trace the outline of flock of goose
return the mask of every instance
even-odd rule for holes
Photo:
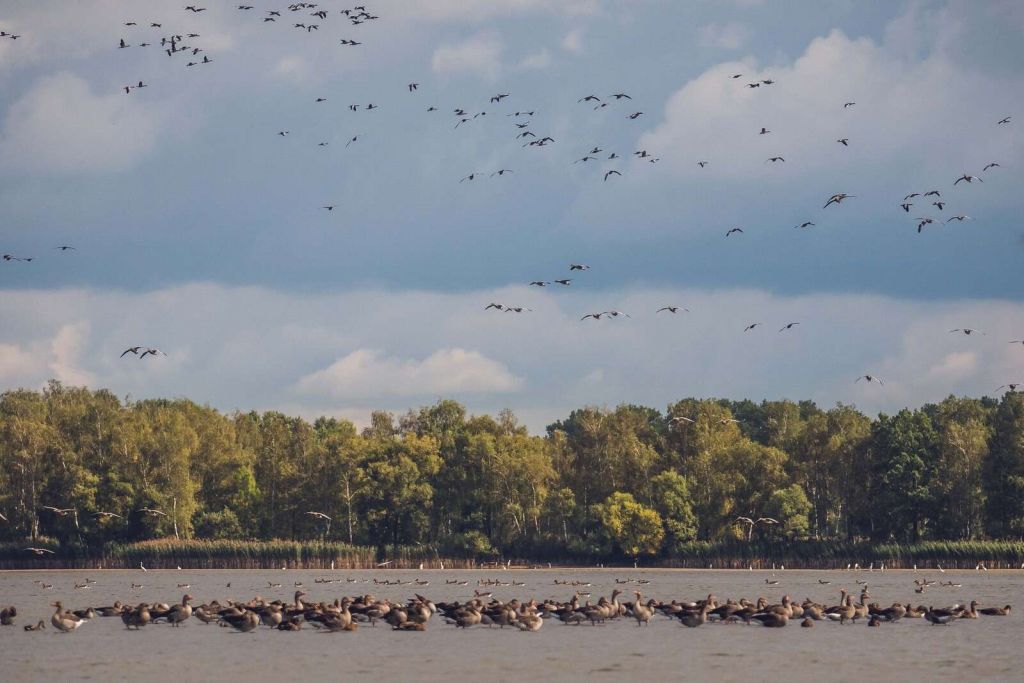
[[[922,619],[934,625],[947,625],[960,620],[992,616],[1010,616],[1012,605],[981,607],[977,600],[940,607],[919,605],[895,601],[887,605],[872,601],[867,582],[858,581],[861,587],[858,601],[847,589],[841,589],[839,602],[831,605],[809,599],[797,603],[787,594],[774,604],[764,597],[721,600],[712,593],[699,600],[673,599],[667,602],[645,597],[639,589],[634,591],[635,600],[621,601],[623,590],[617,588],[591,604],[589,591],[578,589],[567,602],[551,598],[503,601],[493,597],[490,591],[474,591],[474,597],[464,602],[436,602],[418,593],[402,603],[367,594],[314,602],[303,600],[308,595],[298,582],[292,601],[268,600],[258,596],[246,601],[216,600],[193,607],[194,597],[186,592],[178,602],[129,604],[116,600],[113,605],[67,610],[59,599],[51,604],[55,609],[48,623],[58,632],[73,632],[95,618],[119,617],[127,630],[139,630],[151,624],[164,623],[176,628],[192,620],[250,633],[261,626],[282,631],[299,631],[305,626],[331,632],[357,630],[361,624],[375,627],[380,623],[397,631],[425,631],[432,621],[460,628],[506,626],[529,632],[539,631],[546,622],[578,626],[585,624],[597,626],[620,620],[646,626],[661,616],[692,628],[712,623],[754,625],[780,629],[797,620],[804,629],[820,622],[835,622],[842,625],[865,621],[871,628],[908,619]],[[0,609],[0,625],[12,626],[19,614],[15,606]],[[44,619],[24,626],[25,631],[46,630]],[[526,585],[522,582],[479,581],[478,585]],[[554,581],[556,585],[590,586],[586,582]],[[924,585],[937,583],[917,580],[918,592],[923,592]],[[463,585],[467,582],[455,579],[445,583]],[[632,583],[632,579],[616,580],[616,583]],[[336,580],[323,579],[316,583],[332,583]]]

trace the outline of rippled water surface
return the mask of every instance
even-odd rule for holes
[[[625,618],[600,626],[566,626],[549,619],[538,634],[484,627],[454,629],[435,616],[424,633],[392,632],[385,624],[351,633],[322,633],[308,627],[291,634],[262,627],[249,635],[192,620],[180,629],[159,624],[129,633],[118,618],[96,618],[70,634],[57,633],[49,625],[52,601],[61,600],[67,608],[108,605],[119,599],[126,603],[179,601],[186,583],[197,604],[217,599],[246,600],[254,596],[290,601],[298,581],[313,601],[366,593],[399,602],[417,592],[437,601],[470,600],[479,578],[522,581],[527,585],[490,588],[499,599],[570,598],[574,590],[589,591],[593,602],[617,588],[662,600],[694,600],[713,593],[721,599],[765,596],[775,603],[784,593],[836,605],[840,587],[858,591],[857,580],[869,582],[872,599],[885,606],[896,600],[937,606],[977,600],[984,606],[1017,604],[1024,586],[1024,572],[929,572],[929,578],[962,583],[962,588],[932,588],[922,596],[914,594],[913,572],[776,572],[777,585],[765,585],[765,572],[661,570],[395,571],[385,572],[244,571],[136,571],[0,572],[0,605],[16,605],[20,614],[14,627],[0,627],[0,681],[83,681],[87,680],[204,681],[216,678],[247,681],[367,679],[433,681],[577,680],[598,681],[687,679],[725,681],[779,679],[788,681],[855,680],[1021,680],[1024,657],[1024,614],[959,621],[945,628],[917,619],[871,628],[822,622],[807,630],[794,621],[785,629],[712,623],[693,630],[658,614],[646,629]],[[373,584],[373,579],[429,580],[430,586]],[[48,623],[44,632],[25,632],[21,626],[43,619]],[[555,579],[588,582],[591,586],[576,588],[554,584]],[[87,577],[97,582],[87,591],[73,588]],[[626,578],[651,580],[647,585],[615,583]],[[315,584],[317,576],[341,579],[341,583]],[[445,580],[467,580],[469,586],[447,585]],[[34,580],[54,584],[44,591]]]

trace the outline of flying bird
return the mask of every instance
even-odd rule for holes
[[[124,358],[123,357],[129,353],[136,355],[141,351],[143,347],[139,346],[133,346],[135,347],[130,347],[123,352],[120,357]]]
[[[757,327],[762,325],[764,323],[756,322],[752,323],[745,327],[744,332],[749,331]]]
[[[1001,125],[1010,123],[1012,117],[1008,116],[998,121],[997,124]]]
[[[970,216],[963,214],[959,214],[961,215],[956,215],[951,217],[947,219],[946,223],[956,220],[959,222],[966,220],[974,220]]]
[[[604,175],[604,181],[607,181],[608,177],[614,174],[615,175],[621,176],[622,175],[619,171],[615,170],[608,170]]]
[[[725,236],[730,236],[731,234],[738,233],[744,233],[743,229],[738,227],[735,227],[729,230],[728,230]]]
[[[571,285],[572,279],[555,279],[557,280],[553,280],[553,282],[564,286],[569,286]]]
[[[604,313],[592,313],[584,316],[579,320],[584,320],[588,318],[592,318],[596,320],[600,319]]]
[[[38,555],[42,555],[47,553],[50,554],[55,554],[54,551],[48,549],[42,548],[31,547],[27,547],[23,550],[32,552]]]
[[[983,335],[987,334],[977,329],[969,328],[958,328],[949,331],[952,333],[961,332],[966,335],[970,335],[974,333],[978,333]]]
[[[589,270],[591,266],[584,264],[570,264],[570,271],[580,271]]]
[[[845,109],[849,107],[853,106],[857,103],[850,101],[852,102],[848,102],[844,103],[844,107],[843,108]]]
[[[698,161],[697,164],[699,167],[703,168],[710,163],[707,161]]]
[[[330,521],[332,518],[324,513],[320,512],[312,511],[308,511],[304,514],[310,515],[316,517],[320,519],[324,519]]]
[[[983,172],[986,171],[991,168],[996,167],[1000,167],[1000,164],[995,162],[991,162],[983,167]]]
[[[758,134],[763,135],[771,133],[771,131],[764,127],[763,126]]]
[[[831,196],[823,208],[826,208],[830,205],[834,203],[838,205],[845,199],[850,198],[855,196],[844,193],[840,193]]]
[[[664,311],[668,311],[673,314],[676,314],[680,309],[686,312],[690,312],[688,308],[677,306],[666,306],[657,310],[656,313],[659,313]]]
[[[1010,383],[1005,385],[998,387],[996,391],[999,391],[1004,388],[1008,388],[1012,392],[1017,392],[1017,387],[1022,386],[1022,383]]]
[[[140,359],[144,358],[148,355],[157,356],[158,354],[162,355],[167,356],[167,354],[161,350],[156,348],[147,348],[138,355]]]
[[[782,332],[791,329],[795,326],[801,324],[798,322],[792,322],[790,323],[789,323],[779,330],[779,332]]]
[[[485,307],[485,311],[493,308],[500,311],[504,310],[505,306],[501,304],[492,302]]]
[[[954,182],[954,185],[958,184],[959,182],[964,181],[968,182],[969,184],[976,180],[979,182],[984,182],[980,178],[965,173],[964,175],[963,175]]]
[[[859,377],[855,380],[855,384],[863,379],[869,383],[876,382],[880,385],[884,386],[884,383],[882,379],[872,375],[867,374]]]
[[[147,508],[142,508],[135,511],[153,515],[168,516],[165,512],[157,509]]]
[[[848,146],[848,138],[840,138],[842,139],[837,139],[837,142],[843,145],[844,146]]]
[[[806,221],[794,227],[800,229],[815,226],[816,224],[810,221]]]
[[[775,156],[777,157],[771,157],[766,160],[765,163],[771,162],[774,163],[782,161],[780,162],[785,162],[784,158],[780,156]]]

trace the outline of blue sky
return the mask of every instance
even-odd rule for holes
[[[312,416],[324,411],[364,421],[370,407],[397,410],[452,395],[479,412],[513,407],[535,430],[580,404],[665,403],[689,395],[846,401],[873,412],[939,399],[950,393],[992,394],[998,385],[1024,380],[1024,353],[1008,341],[1024,337],[1020,181],[1024,8],[1013,2],[664,2],[657,0],[415,0],[365,3],[381,19],[353,27],[336,12],[351,3],[324,2],[326,21],[285,10],[277,23],[262,22],[273,2],[243,13],[218,0],[197,16],[177,2],[11,2],[0,8],[0,29],[22,37],[0,40],[0,251],[37,260],[0,264],[0,388],[38,386],[49,377],[143,396],[184,395],[226,409],[277,408]],[[199,57],[168,55],[140,43],[191,31]],[[571,261],[592,265],[567,288],[529,288],[527,282],[567,276]],[[169,357],[136,362],[116,356],[134,343],[160,346]],[[515,121],[556,140],[550,146],[523,148]],[[940,210],[919,196],[908,214],[898,206],[905,195],[936,189],[947,204]],[[535,309],[520,315],[481,311],[491,300]],[[580,322],[584,312],[626,310],[633,318]],[[866,371],[886,378],[885,388],[852,383]],[[456,128],[455,108],[487,113]],[[969,338],[947,332],[966,325],[989,333]],[[666,304],[686,305],[690,314],[654,314]],[[856,195],[838,206],[821,206],[838,191]],[[122,86],[142,79],[149,87],[124,94]],[[652,164],[631,155],[643,148],[660,161]],[[600,159],[574,164],[597,145]],[[985,181],[952,185],[965,172]],[[592,93],[609,106],[577,102]],[[918,216],[937,221],[917,233]],[[315,33],[292,28],[316,21]],[[796,331],[775,331],[797,319]]]

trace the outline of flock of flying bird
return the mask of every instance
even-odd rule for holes
[[[330,19],[341,18],[348,26],[355,27],[381,18],[362,5],[340,10],[327,10],[318,3],[302,2],[290,4],[284,9],[265,10],[261,23],[292,23],[292,28],[308,34],[319,31]],[[163,22],[155,21],[143,22],[123,21],[124,30],[136,31],[146,26],[161,33],[138,43],[123,37],[118,41],[117,49],[159,47],[171,58],[185,58],[187,67],[214,64],[198,45],[202,35],[197,32],[163,32]],[[541,148],[557,143],[553,137],[533,130],[536,108],[517,110],[503,112],[515,126],[515,140],[521,141],[523,148]],[[636,121],[645,114],[631,105],[633,98],[628,92],[619,91],[603,98],[593,93],[579,97],[576,103],[591,106],[596,112],[617,105],[630,107],[620,111],[624,121]],[[926,201],[941,214],[948,202],[936,188],[925,192],[913,192],[906,195],[898,205],[908,214],[915,205],[914,200]],[[608,152],[600,145],[595,145],[572,163],[584,165],[619,160],[624,157],[615,151]],[[923,215],[915,218],[918,234],[928,226],[973,220],[968,214],[958,213],[943,220],[933,215]],[[455,129],[498,112],[454,107]],[[501,168],[491,172],[474,171],[462,177],[458,183],[474,182],[484,178],[502,177],[515,173],[511,168]],[[579,320],[631,318],[625,311],[612,309],[587,313]],[[123,352],[121,357],[131,354],[140,359],[150,356],[168,355],[158,348],[134,345]],[[491,302],[484,309],[519,314],[534,310],[525,306]],[[553,284],[569,288],[574,282],[573,277],[531,280],[528,285],[543,288]],[[856,195],[840,192],[827,197],[822,208],[838,207]],[[656,165],[661,159],[644,148],[625,156]],[[983,182],[981,177],[965,172],[952,183],[953,187]],[[371,102],[364,104],[354,103],[347,106],[351,112],[372,112],[381,106]],[[766,88],[776,84],[775,80],[768,78],[740,84],[750,89]],[[658,308],[656,313],[676,314],[690,310],[675,303]],[[512,93],[502,92],[489,97],[488,105],[503,106]],[[4,262],[31,262],[35,257],[3,254]],[[149,87],[142,79],[122,87],[126,93]],[[601,174],[604,181],[624,174],[616,168],[603,168]],[[208,8],[190,4],[183,9],[195,15],[201,15]],[[745,234],[743,227],[735,226],[724,232],[727,238]],[[883,384],[881,379],[871,374],[864,374],[855,380]],[[420,82],[410,82],[403,87],[411,94],[420,93]],[[341,38],[340,45],[355,47],[364,43],[350,38]],[[248,13],[256,10],[253,5],[241,4],[236,6],[237,12]],[[835,142],[847,148],[856,143],[848,137],[840,137]],[[573,263],[569,272],[590,270],[590,265]],[[984,166],[981,173],[986,174],[1001,166],[993,161]],[[805,229],[817,226],[813,220],[806,220],[793,227]],[[750,332],[762,326],[763,322],[751,322],[744,327],[744,332]],[[767,157],[765,163],[786,163],[782,155]],[[787,322],[778,332],[792,331],[800,322]],[[858,104],[854,101],[844,101],[841,109],[846,112]],[[997,126],[1010,125],[1012,117],[1006,116],[996,122]],[[761,126],[757,134],[763,136],[773,134],[767,126]],[[349,137],[346,148],[360,140],[362,134]],[[713,162],[702,158],[695,163],[702,169]],[[961,328],[953,331],[970,335],[978,330]],[[337,205],[329,203],[320,208],[332,213]],[[73,246],[63,245],[55,248],[63,252],[74,250]],[[0,31],[0,36],[16,40],[19,36]],[[282,129],[276,134],[285,139],[292,131]],[[315,104],[326,103],[328,97],[316,97]],[[322,140],[316,145],[326,148],[330,141]],[[439,107],[431,105],[425,111],[438,112]],[[741,79],[744,74],[732,74],[731,80]],[[1008,384],[1012,391],[1018,384]],[[290,14],[297,20],[285,19]],[[1010,342],[1024,344],[1024,340]]]

